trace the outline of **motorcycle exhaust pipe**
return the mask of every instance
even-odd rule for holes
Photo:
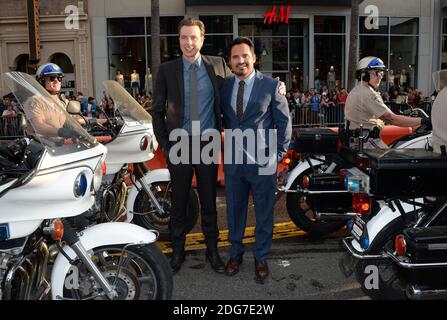
[[[408,285],[406,290],[406,294],[409,299],[412,300],[428,300],[443,299],[447,299],[447,289],[426,289],[422,288],[417,285]]]
[[[315,215],[316,219],[319,220],[347,220],[351,219],[355,217],[356,213],[332,213],[320,212],[316,212]]]

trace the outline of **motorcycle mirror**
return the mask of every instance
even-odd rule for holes
[[[67,112],[70,114],[80,114],[81,109],[80,102],[78,101],[72,100],[68,102],[67,108]]]

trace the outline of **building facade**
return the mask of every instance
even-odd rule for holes
[[[291,88],[306,90],[328,82],[329,72],[332,68],[335,73],[335,84],[341,88],[347,85],[348,56],[351,19],[350,0],[237,0],[162,0],[160,4],[161,56],[162,62],[179,57],[181,53],[178,42],[177,23],[186,15],[200,18],[206,25],[206,36],[202,53],[228,57],[227,46],[237,36],[248,36],[255,42],[257,59],[256,68],[273,76],[278,76]],[[151,59],[150,0],[39,0],[42,53],[40,63],[49,61],[62,64],[67,76],[64,86],[67,91],[81,91],[99,98],[103,92],[102,83],[103,79],[114,79],[118,70],[124,74],[126,87],[130,87],[130,75],[134,69],[140,74],[140,93],[149,92]],[[358,56],[377,55],[390,67],[380,90],[385,90],[393,84],[417,88],[428,96],[433,90],[431,72],[447,66],[447,0],[363,0],[360,5]],[[25,7],[26,0],[0,0],[0,72],[12,70],[26,70],[27,38]],[[67,18],[66,7],[73,4],[79,8],[79,29],[67,29],[64,24]]]
[[[48,62],[52,62],[61,66],[65,74],[61,90],[68,95],[81,91],[86,94],[93,95],[94,91],[91,59],[92,53],[91,47],[90,28],[87,9],[87,0],[76,1],[68,0],[42,0],[38,1],[40,45],[41,56],[37,64],[30,64],[30,50],[28,45],[27,0],[0,0],[0,73],[11,71],[21,71],[34,74],[38,65]],[[76,7],[77,24],[73,25],[73,20],[68,16],[75,11],[68,9]],[[0,93],[6,94],[9,90],[0,86]]]

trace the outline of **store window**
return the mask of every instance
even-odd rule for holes
[[[406,90],[409,87],[417,88],[417,62],[418,44],[419,22],[419,18],[391,17],[379,17],[379,29],[367,30],[364,26],[365,17],[360,17],[360,43],[359,54],[360,58],[370,55],[376,56],[382,59],[388,67],[388,72],[385,76],[379,89],[381,92],[389,90],[390,87],[397,86]]]
[[[289,19],[289,24],[279,24],[265,25],[262,19],[238,19],[238,35],[248,37],[254,42],[257,60],[255,64],[255,68],[265,73],[274,77],[278,77],[285,82],[288,89],[293,89],[306,90],[309,88],[308,81],[308,56],[309,52],[308,45],[308,29],[309,21],[306,19]]]
[[[200,16],[199,19],[204,23],[206,32],[205,40],[202,48],[201,52],[206,55],[211,55],[220,56],[224,58],[228,63],[228,48],[231,43],[233,39],[233,16],[217,15],[210,16]]]
[[[332,92],[337,87],[341,89],[344,85],[345,55],[346,55],[345,46],[345,29],[345,17],[337,16],[315,16],[314,22],[315,38],[315,66],[313,87],[320,91],[323,85],[327,85],[330,92]],[[335,72],[335,81],[333,80]]]
[[[442,43],[441,62],[441,69],[447,69],[447,18],[443,18],[442,21]]]
[[[114,79],[118,70],[124,75],[124,83],[126,88],[130,89],[130,75],[135,69],[140,77],[140,82],[139,93],[142,94],[151,91],[146,85],[146,79],[149,79],[151,63],[151,21],[150,17],[136,17],[132,18],[113,18],[107,19],[108,45],[109,69],[109,78]],[[160,48],[161,62],[169,61],[181,56],[181,52],[179,47],[177,26],[184,16],[171,16],[167,17],[160,17]]]

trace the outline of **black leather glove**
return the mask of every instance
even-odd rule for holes
[[[428,130],[432,130],[432,127],[431,118],[427,118],[423,117],[422,119],[421,117],[421,128],[422,126]]]
[[[73,130],[69,128],[65,128],[63,127],[59,129],[57,133],[59,137],[70,138],[76,136],[76,131]]]

